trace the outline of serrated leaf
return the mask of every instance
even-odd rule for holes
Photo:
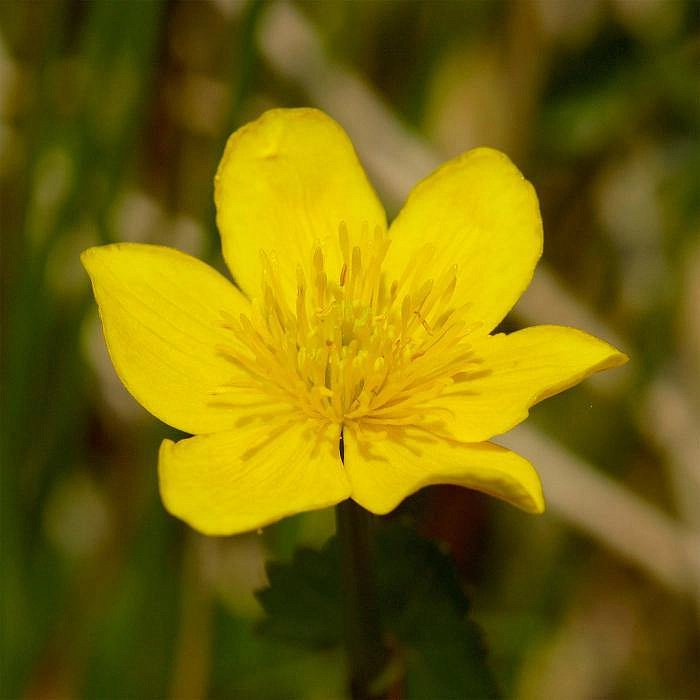
[[[498,696],[496,681],[486,663],[486,652],[480,628],[467,616],[470,605],[451,557],[438,543],[422,538],[411,529],[394,524],[382,529],[378,539],[378,580],[381,610],[386,627],[397,637],[404,658],[406,698],[439,698],[443,700],[454,698],[492,698]]]
[[[337,549],[333,538],[320,551],[304,548],[296,551],[290,564],[272,562],[267,565],[269,587],[256,593],[257,597],[267,614],[260,627],[264,633],[278,639],[313,648],[323,648],[339,644],[343,638],[339,612],[341,604],[339,588]]]
[[[469,603],[451,558],[437,543],[423,539],[410,528],[396,523],[383,523],[375,529],[375,559],[380,609],[385,631],[393,641],[395,660],[401,665],[405,698],[490,698],[498,695],[495,681],[487,664],[481,631],[468,617]],[[256,594],[267,614],[261,626],[263,633],[292,644],[319,649],[342,643],[341,599],[337,540],[333,536],[320,551],[298,549],[290,563],[271,563],[268,567],[270,586]]]

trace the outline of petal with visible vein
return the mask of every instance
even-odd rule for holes
[[[215,199],[217,210],[217,222],[222,239],[224,257],[237,283],[250,296],[258,295],[262,270],[260,250],[272,256],[287,301],[291,303],[296,296],[297,281],[296,272],[298,265],[309,275],[314,245],[321,245],[331,277],[336,280],[340,273],[342,259],[338,240],[340,223],[345,222],[351,238],[359,234],[364,224],[372,233],[376,225],[386,229],[385,213],[362,168],[349,138],[336,122],[317,109],[269,110],[257,120],[242,127],[230,137],[215,179]]]
[[[125,243],[90,248],[80,257],[91,279],[102,322],[105,339],[113,364],[124,385],[139,403],[165,423],[189,433],[210,433],[230,428],[235,417],[229,405],[214,394],[215,390],[240,375],[240,371],[221,353],[221,346],[230,341],[231,332],[224,327],[222,313],[235,316],[249,309],[249,303],[230,281],[197,259],[176,250],[159,246]],[[239,400],[255,403],[266,400],[264,396],[244,396],[242,391]]]
[[[467,322],[480,324],[484,333],[490,332],[503,318],[528,286],[542,250],[542,227],[537,198],[532,186],[504,154],[489,148],[478,148],[448,161],[414,188],[390,230],[391,242],[385,266],[397,278],[419,258],[423,276],[437,278],[453,265],[457,265],[457,284],[453,298],[460,304],[468,304]]]
[[[339,457],[339,427],[287,417],[262,421],[242,421],[230,432],[186,439],[176,443],[166,439],[162,444],[159,457],[160,488],[163,501],[168,510],[206,535],[228,535],[259,528],[292,514],[334,505],[349,496],[350,487]]]
[[[507,335],[499,334],[474,340],[472,345],[477,363],[471,366],[433,402],[433,406],[443,409],[450,436],[465,442],[479,442],[508,431],[527,417],[530,407],[538,402],[573,386],[594,373],[624,364],[628,358],[611,345],[586,333],[570,327],[541,325],[528,328]]]
[[[530,463],[524,458],[502,447],[488,443],[466,444],[452,441],[422,430],[390,428],[381,433],[364,429],[360,432],[347,426],[344,432],[345,452],[345,464],[352,487],[352,498],[361,505],[374,513],[383,514],[392,510],[406,497],[424,486],[435,484],[453,484],[481,491],[504,500],[529,512],[540,513],[545,509],[539,477]]]

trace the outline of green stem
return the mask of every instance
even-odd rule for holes
[[[386,665],[387,654],[383,641],[373,574],[370,526],[370,514],[350,499],[336,505],[336,522],[344,600],[344,619],[346,648],[348,652],[352,700],[376,700],[383,697],[384,693],[373,692],[373,687]]]

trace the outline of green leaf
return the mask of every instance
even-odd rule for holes
[[[399,666],[407,698],[485,698],[498,696],[495,680],[487,664],[481,631],[468,616],[469,603],[449,554],[436,543],[421,538],[413,529],[397,523],[381,523],[375,530],[375,562],[378,592],[383,626],[393,653],[393,662]],[[267,614],[260,627],[263,633],[281,641],[318,650],[340,645],[342,641],[341,600],[337,541],[333,536],[320,551],[299,548],[290,563],[272,563],[268,565],[269,587],[256,594]]]
[[[341,608],[338,573],[338,555],[334,537],[319,551],[306,548],[297,549],[291,563],[270,562],[266,567],[270,586],[255,594],[268,615],[260,626],[264,633],[280,640],[314,648],[323,648],[339,644],[342,639],[342,630],[339,615]]]

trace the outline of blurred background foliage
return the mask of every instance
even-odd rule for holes
[[[398,513],[424,534],[447,544],[488,642],[490,663],[505,696],[521,698],[700,697],[700,233],[700,4],[694,0],[522,0],[507,2],[306,2],[67,0],[0,3],[0,202],[2,249],[1,696],[10,698],[141,697],[331,698],[343,696],[344,660],[334,647],[312,652],[258,635],[261,609],[252,592],[265,584],[265,559],[289,559],[298,544],[320,546],[333,530],[332,511],[293,517],[260,533],[231,538],[205,539],[167,515],[159,500],[155,467],[158,441],[173,432],[150,417],[124,392],[108,361],[79,251],[90,245],[123,240],[157,242],[186,250],[222,267],[213,215],[212,176],[229,132],[272,106],[319,105],[346,126],[390,212],[396,212],[409,186],[446,157],[480,144],[507,151],[539,191],[545,227],[545,259],[532,288],[503,326],[564,321],[613,340],[632,357],[630,365],[539,406],[513,443],[541,468],[550,510],[542,517],[528,516],[484,496],[452,488],[428,488],[404,504]],[[459,674],[447,654],[444,674]]]

